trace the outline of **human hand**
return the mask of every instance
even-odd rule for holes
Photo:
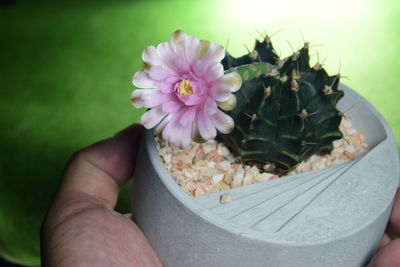
[[[120,186],[126,182],[132,175],[142,130],[142,125],[133,125],[114,136],[83,149],[75,153],[65,171],[54,200],[46,216],[41,229],[41,250],[42,266],[56,266],[60,267],[67,266],[162,266],[156,254],[140,230],[134,223],[128,215],[119,214],[113,210],[117,200]]]
[[[388,225],[385,233],[380,243],[378,251],[368,266],[369,267],[400,267],[400,191],[398,188],[396,195],[392,211]]]

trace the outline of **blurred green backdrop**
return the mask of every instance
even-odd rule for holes
[[[400,72],[400,4],[395,0],[374,1],[370,0],[334,1],[312,0],[284,0],[280,1],[264,0],[221,0],[189,1],[185,0],[49,1],[4,1],[0,3],[0,102],[1,126],[0,139],[0,254],[7,259],[24,265],[39,265],[39,227],[45,211],[53,195],[64,165],[73,151],[112,134],[133,122],[138,121],[143,110],[134,110],[129,101],[129,95],[134,88],[131,84],[131,77],[141,66],[141,52],[147,46],[168,40],[170,33],[177,29],[183,29],[191,35],[225,45],[229,39],[228,51],[237,56],[246,52],[245,45],[251,48],[257,31],[271,34],[279,31],[273,38],[276,49],[284,56],[291,52],[287,39],[296,50],[303,43],[302,36],[313,44],[324,44],[313,49],[314,59],[317,50],[321,60],[327,57],[325,65],[332,74],[340,71],[351,79],[342,81],[360,93],[376,106],[388,121],[397,137],[400,141],[400,87],[397,82]],[[124,187],[118,206],[118,211],[129,212],[129,185]]]

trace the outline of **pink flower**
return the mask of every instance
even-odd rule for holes
[[[171,142],[181,147],[187,147],[192,139],[198,142],[215,138],[218,129],[221,133],[230,133],[235,125],[232,118],[219,109],[230,110],[236,106],[236,98],[232,93],[240,88],[242,82],[240,76],[235,72],[224,74],[223,65],[219,62],[225,57],[225,52],[222,46],[187,35],[184,31],[178,30],[171,35],[170,42],[161,43],[156,47],[150,46],[145,49],[142,55],[144,62],[142,71],[136,72],[133,78],[133,84],[140,88],[132,92],[131,99],[134,106],[150,108],[141,118],[142,123],[148,130],[156,126],[156,134],[162,134],[163,139]]]

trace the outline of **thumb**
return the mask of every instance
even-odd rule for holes
[[[385,234],[381,242],[381,247],[378,252],[373,258],[368,266],[369,267],[392,267],[400,266],[400,190],[398,189],[395,197],[391,214],[387,229]]]
[[[66,169],[64,174],[56,196],[55,202],[59,202],[68,201],[73,195],[82,194],[98,200],[108,208],[113,209],[116,203],[120,186],[126,182],[132,177],[141,135],[143,128],[140,124],[134,124],[110,138],[103,140],[76,152],[71,159],[69,164]]]
[[[368,267],[396,267],[400,266],[400,239],[395,239],[388,243],[385,247],[378,251],[378,252],[367,266]]]
[[[143,130],[142,126],[138,124],[134,124],[110,138],[103,140],[76,152],[72,157],[64,173],[54,199],[46,215],[42,228],[46,230],[48,225],[57,225],[69,216],[86,207],[95,205],[103,208],[110,209],[114,208],[117,200],[120,186],[127,181],[132,176],[136,159],[136,154],[139,146],[141,134]]]

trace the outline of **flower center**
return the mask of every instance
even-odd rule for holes
[[[178,90],[179,94],[184,95],[182,96],[187,96],[193,94],[193,90],[191,86],[190,85],[190,80],[188,79],[183,79],[180,84]]]

